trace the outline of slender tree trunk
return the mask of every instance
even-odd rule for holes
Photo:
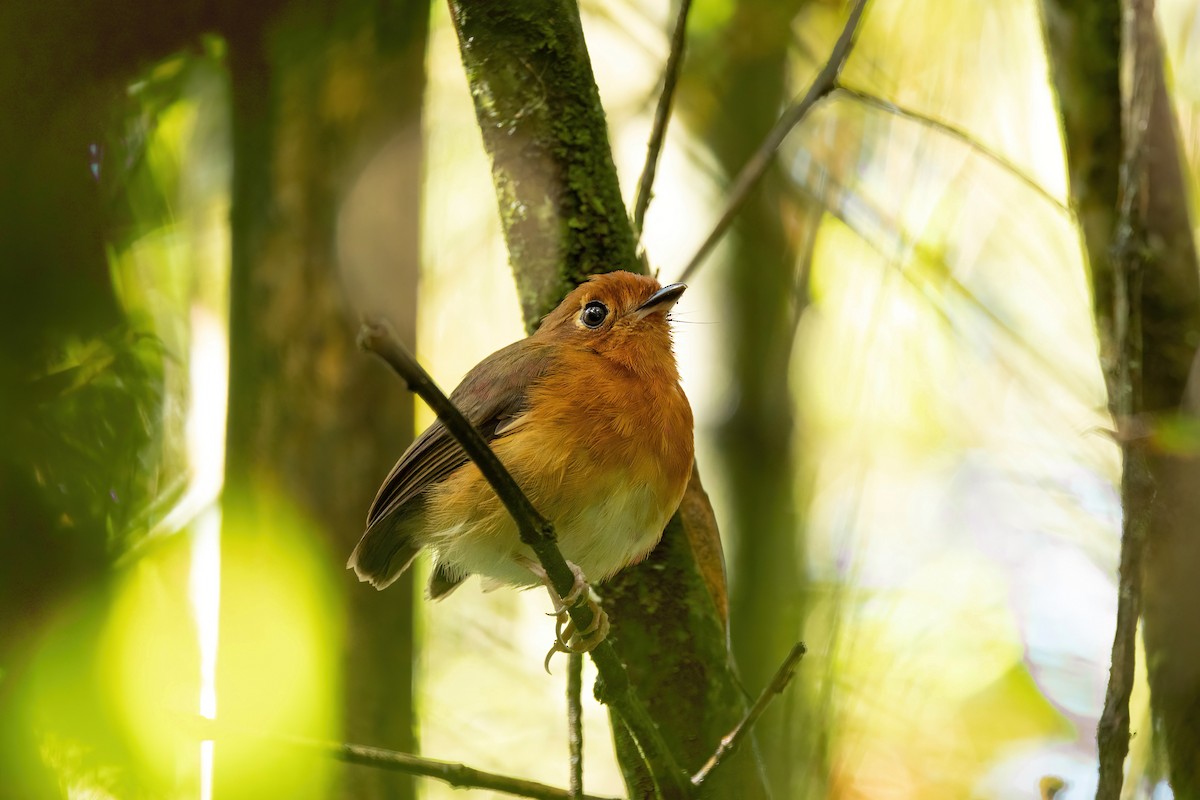
[[[413,598],[411,575],[384,595],[359,584],[339,566],[358,539],[373,491],[413,435],[411,397],[357,351],[354,332],[363,313],[387,313],[410,346],[415,338],[418,259],[420,126],[428,4],[416,0],[381,5],[365,2],[311,4],[286,11],[280,19],[240,18],[229,31],[234,113],[233,272],[231,295],[231,368],[228,437],[227,496],[253,507],[255,488],[270,483],[318,524],[327,540],[345,610],[342,666],[344,735],[347,740],[412,752],[415,748]],[[414,796],[411,777],[349,766],[341,774],[340,795],[349,798],[408,798]],[[222,602],[222,615],[241,612]]]
[[[1141,602],[1155,727],[1168,754],[1171,783],[1177,798],[1200,798],[1200,604],[1200,465],[1196,453],[1170,449],[1166,428],[1179,418],[1197,420],[1200,406],[1188,385],[1197,386],[1193,367],[1200,338],[1200,271],[1188,216],[1188,197],[1175,122],[1166,88],[1152,0],[1131,0],[1124,9],[1116,2],[1095,3],[1042,0],[1051,73],[1058,93],[1067,147],[1072,202],[1078,214],[1091,270],[1102,363],[1124,454],[1122,489],[1124,520],[1121,565],[1121,600],[1108,698],[1098,734],[1101,750],[1101,785],[1098,797],[1117,797],[1129,733],[1127,707],[1133,667],[1133,630]],[[1124,88],[1119,80],[1122,50],[1133,77]]]
[[[732,227],[726,250],[725,283],[731,320],[728,348],[737,400],[719,429],[731,499],[733,556],[731,573],[732,645],[740,673],[751,695],[761,691],[786,653],[801,636],[806,580],[804,541],[793,449],[796,405],[789,379],[796,321],[804,303],[797,276],[806,273],[804,261],[821,213],[815,202],[804,200],[799,208],[784,189],[782,171],[775,165],[751,196]],[[715,112],[706,125],[708,138],[728,180],[732,181],[757,148],[794,92],[788,77],[793,24],[806,0],[740,0],[715,52],[705,59],[716,82]],[[804,777],[807,788],[817,793],[816,778],[824,771],[811,761],[806,730],[795,729],[806,713],[788,714],[791,703],[781,703],[770,709],[757,728],[757,738],[775,797],[798,798],[805,795],[799,779],[814,766],[815,774]],[[791,231],[785,230],[784,219],[792,220]]]
[[[1200,420],[1200,349],[1200,266],[1189,220],[1186,167],[1182,159],[1176,121],[1166,86],[1163,55],[1154,18],[1154,0],[1133,0],[1127,27],[1127,44],[1133,63],[1133,99],[1127,111],[1126,180],[1121,229],[1128,237],[1118,248],[1129,259],[1130,308],[1141,308],[1129,335],[1141,337],[1131,351],[1141,371],[1141,396],[1132,399],[1135,414],[1156,415],[1164,427],[1174,422],[1163,415],[1178,414],[1193,425]],[[1153,714],[1167,753],[1176,800],[1200,799],[1200,613],[1200,478],[1200,452],[1142,445],[1149,475],[1147,504],[1149,508],[1144,567],[1143,627]]]
[[[620,194],[604,118],[575,3],[568,0],[532,0],[520,3],[497,3],[486,0],[451,0],[450,7],[484,142],[491,158],[502,223],[527,325],[531,330],[571,287],[591,274],[617,269],[640,271],[632,232]],[[626,570],[600,589],[614,626],[610,635],[639,694],[659,724],[678,761],[695,771],[744,713],[745,704],[736,685],[726,645],[724,579],[716,524],[697,476],[659,546],[642,565]],[[766,793],[752,756],[742,751],[707,792],[709,796],[753,799]],[[618,756],[632,798],[654,796],[640,757],[619,725],[614,731]]]

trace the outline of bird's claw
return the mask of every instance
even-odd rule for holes
[[[574,579],[572,587],[565,597],[559,597],[547,580],[547,586],[550,591],[554,605],[554,610],[550,616],[560,616],[585,593],[590,593],[590,587],[580,567],[568,560],[567,565],[571,569]]]
[[[549,674],[549,664],[555,653],[581,653],[590,652],[606,638],[610,628],[608,615],[593,596],[576,567],[577,582],[571,593],[556,608],[555,639],[544,660],[544,668]],[[592,613],[592,620],[586,629],[577,630],[567,610],[579,597],[581,583],[588,606]]]

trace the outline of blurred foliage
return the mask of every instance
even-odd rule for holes
[[[118,308],[119,322],[97,332],[91,314],[73,321],[33,310],[58,298],[28,286],[26,314],[6,320],[4,364],[20,372],[4,393],[6,437],[3,492],[8,524],[0,537],[0,627],[7,631],[0,649],[0,706],[11,713],[1,756],[6,779],[0,796],[43,797],[49,789],[31,754],[55,768],[59,785],[106,791],[117,797],[162,796],[174,781],[174,754],[147,769],[147,739],[133,734],[125,691],[161,689],[164,674],[183,681],[198,670],[187,588],[189,549],[187,538],[149,544],[188,487],[191,471],[183,441],[188,402],[189,323],[198,239],[179,232],[191,199],[181,185],[182,166],[196,125],[196,101],[220,86],[211,65],[193,56],[177,56],[150,69],[124,96],[108,93],[109,109],[91,145],[70,160],[91,182],[96,201],[80,230],[96,227],[105,233],[96,255],[108,263],[112,283],[94,290],[90,303]],[[78,267],[52,261],[59,245],[32,227],[22,239],[24,256],[69,283]],[[139,705],[139,714],[154,714],[181,701],[179,694]]]
[[[61,359],[44,375],[32,382],[31,393],[38,400],[19,446],[31,456],[35,480],[45,494],[46,504],[58,510],[57,535],[94,537],[96,541],[79,546],[105,555],[99,561],[110,561],[148,531],[156,509],[171,502],[172,494],[162,492],[157,457],[162,435],[162,363],[164,356],[160,340],[144,326],[132,322],[100,337],[68,345]]]

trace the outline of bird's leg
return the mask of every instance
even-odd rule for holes
[[[594,596],[581,569],[572,562],[566,561],[574,576],[573,586],[565,597],[560,597],[541,565],[531,560],[522,559],[525,566],[545,585],[553,603],[554,611],[552,615],[556,617],[555,640],[547,654],[543,667],[549,672],[549,663],[555,652],[580,653],[592,651],[606,637],[610,627],[607,615]],[[577,630],[567,611],[581,596],[585,598],[592,613],[592,621],[586,630]]]

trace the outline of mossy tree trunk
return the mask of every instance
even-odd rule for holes
[[[527,326],[531,329],[572,287],[591,274],[620,269],[641,271],[610,150],[607,127],[583,37],[578,8],[571,0],[532,0],[520,3],[497,3],[486,0],[450,0],[451,11],[486,150],[491,158],[502,224]],[[725,592],[718,534],[708,501],[696,477],[658,547],[644,563],[625,571],[599,589],[613,624],[611,638],[638,692],[681,765],[695,771],[745,712],[745,702],[735,682],[727,649]],[[755,798],[766,794],[753,756],[745,748],[717,777],[705,796]],[[613,736],[631,798],[653,798],[653,790],[638,753],[618,724]]]
[[[416,749],[412,689],[414,662],[412,575],[384,594],[364,586],[339,567],[358,539],[373,492],[413,435],[412,398],[359,353],[354,338],[361,314],[387,314],[410,347],[415,337],[419,215],[420,116],[429,5],[424,0],[297,4],[270,16],[250,6],[228,25],[234,114],[233,269],[231,296],[227,498],[244,509],[253,509],[259,489],[271,485],[318,525],[326,541],[344,610],[342,731],[347,740],[411,752]],[[414,791],[411,778],[384,771],[346,766],[340,774],[338,793],[352,798],[410,798]],[[225,782],[223,796],[251,796],[270,787],[233,786]],[[244,613],[222,601],[222,616]]]
[[[1176,798],[1200,799],[1200,600],[1200,461],[1196,452],[1169,447],[1168,427],[1180,421],[1193,425],[1200,416],[1200,387],[1196,356],[1200,338],[1200,270],[1187,211],[1189,203],[1174,116],[1166,86],[1152,0],[1095,3],[1072,0],[1043,0],[1042,6],[1052,78],[1058,94],[1067,149],[1072,204],[1079,219],[1091,273],[1102,364],[1124,454],[1122,485],[1124,524],[1121,563],[1123,600],[1114,650],[1108,712],[1098,731],[1102,751],[1100,796],[1116,797],[1120,789],[1120,765],[1129,735],[1127,705],[1134,656],[1131,632],[1141,609],[1155,726],[1168,757],[1171,782]],[[1122,86],[1121,59],[1126,59],[1132,79]],[[1108,741],[1114,745],[1112,758],[1103,757]]]

